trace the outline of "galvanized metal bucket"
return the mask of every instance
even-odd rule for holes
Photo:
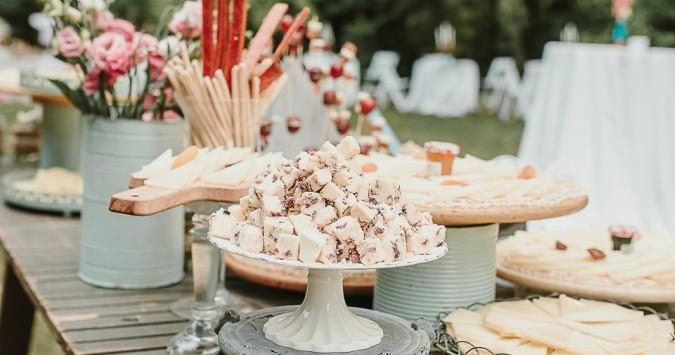
[[[184,123],[147,122],[123,119],[111,120],[86,116],[85,152],[83,158],[83,169],[84,187],[82,217],[82,236],[79,277],[84,281],[97,286],[112,288],[150,288],[164,286],[178,282],[183,278],[184,222],[183,208],[176,208],[154,216],[140,217],[117,214],[107,211],[111,194],[128,189],[129,175],[170,147],[179,152],[184,145]]]

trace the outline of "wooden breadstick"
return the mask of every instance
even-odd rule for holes
[[[260,76],[271,67],[273,63],[273,59],[268,57],[269,58],[264,58],[261,62],[256,65],[254,70],[253,71],[253,75],[258,76]]]
[[[218,104],[222,109],[223,115],[221,119],[227,128],[232,134],[233,131],[231,113],[230,109],[231,105],[229,92],[225,93],[223,86],[227,86],[222,72],[218,70],[215,75],[212,79],[213,86],[215,90],[216,94],[218,98]],[[220,72],[221,76],[219,78],[218,73]]]
[[[245,56],[244,57],[243,61],[247,68],[247,70],[254,70],[256,62],[257,63],[265,47],[272,37],[288,8],[288,5],[283,3],[275,3],[270,9],[256,33],[250,42]]]
[[[242,147],[242,124],[241,120],[239,102],[240,97],[239,74],[239,66],[235,65],[232,69],[231,75],[232,89],[232,102],[233,122],[235,142],[235,146]]]
[[[252,80],[252,100],[251,104],[254,131],[253,135],[255,144],[256,146],[256,150],[260,151],[259,137],[259,133],[261,122],[261,116],[265,113],[260,111],[261,110],[260,95],[260,77],[254,76]]]
[[[311,10],[307,7],[304,7],[301,12],[296,15],[293,22],[279,44],[274,52],[273,57],[273,62],[278,62],[288,46],[294,33],[298,31],[300,28],[306,21]]]
[[[250,90],[248,84],[248,79],[247,70],[245,64],[241,63],[239,67],[239,74],[240,96],[240,107],[242,119],[244,120],[244,125],[245,129],[243,131],[245,135],[244,138],[244,147],[248,147],[252,146],[251,136],[252,126],[251,118],[250,113]]]
[[[226,55],[224,48],[227,44],[229,27],[229,10],[230,4],[229,0],[217,0],[217,36],[215,57],[216,57],[214,68],[219,69],[224,67]]]
[[[216,121],[215,123],[218,127],[222,135],[221,142],[222,140],[223,144],[231,139],[231,132],[227,127],[223,119],[225,117],[225,113],[223,112],[223,108],[219,103],[221,99],[216,90],[211,77],[204,77],[207,90],[208,91],[211,104],[216,114]]]

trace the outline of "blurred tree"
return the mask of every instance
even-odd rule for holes
[[[28,25],[28,16],[32,13],[40,11],[41,7],[33,0],[29,1],[23,0],[0,0],[0,17],[4,18],[10,25],[12,30],[11,36],[22,39],[32,44],[37,44],[37,33],[33,28]]]

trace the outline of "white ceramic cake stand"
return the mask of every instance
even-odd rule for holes
[[[303,302],[295,311],[278,315],[269,319],[262,329],[265,337],[276,344],[299,351],[326,352],[348,352],[369,348],[380,343],[383,336],[383,330],[377,323],[367,318],[354,315],[347,307],[343,293],[342,270],[358,270],[400,267],[433,261],[445,255],[448,249],[445,245],[433,249],[432,254],[410,256],[403,261],[370,265],[341,263],[327,264],[315,262],[311,263],[283,260],[271,255],[247,252],[227,240],[209,236],[210,242],[217,247],[231,253],[286,266],[304,267],[309,269],[307,289]]]

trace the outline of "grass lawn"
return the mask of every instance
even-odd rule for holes
[[[479,112],[458,118],[443,118],[411,114],[402,114],[390,109],[384,112],[384,116],[397,134],[402,143],[412,140],[421,145],[430,140],[449,141],[460,145],[463,153],[468,153],[486,159],[492,158],[501,154],[516,154],[523,128],[523,122],[519,120],[501,121],[496,115],[483,112]]]
[[[494,115],[481,112],[458,118],[445,119],[436,117],[411,114],[402,114],[392,110],[387,110],[384,114],[390,124],[396,132],[402,143],[408,140],[412,140],[419,144],[432,140],[450,141],[461,145],[463,153],[469,153],[484,158],[490,158],[502,154],[516,154],[523,126],[522,121],[501,121]],[[50,332],[43,318],[36,313],[30,352],[31,355],[59,355],[63,353]],[[0,278],[3,273],[1,269],[4,264],[3,255],[0,255]]]

